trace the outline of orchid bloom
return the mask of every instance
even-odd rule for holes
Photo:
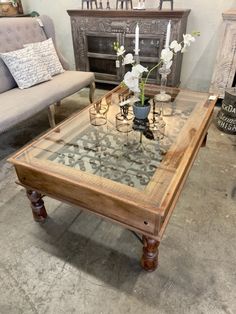
[[[133,64],[135,61],[132,54],[131,53],[127,53],[129,54],[126,54],[123,60],[122,65]]]
[[[117,56],[122,56],[125,52],[124,46],[121,46],[117,48]]]
[[[125,84],[129,89],[135,93],[139,93],[140,92],[139,85],[139,77],[135,76],[132,72],[128,71],[124,76],[124,80],[123,80]]]
[[[148,69],[144,67],[140,64],[135,64],[137,65],[133,66],[132,70],[132,74],[136,77],[138,77],[138,78],[142,76],[143,72],[148,72]]]
[[[165,67],[166,69],[170,69],[172,65],[173,61],[172,60],[167,63],[165,63]]]
[[[183,36],[184,46],[190,46],[191,42],[195,42],[195,38],[190,34],[184,34]]]
[[[166,48],[162,50],[161,53],[161,59],[165,65],[169,64],[173,57],[173,52],[168,48]]]
[[[190,34],[184,34],[183,37],[183,42],[184,44],[182,49],[181,50],[182,54],[183,53],[187,50],[187,47],[189,47],[191,43],[191,42],[195,42],[195,38]]]
[[[170,48],[174,50],[175,53],[179,52],[182,48],[181,44],[179,43],[175,40],[171,42],[170,47]]]

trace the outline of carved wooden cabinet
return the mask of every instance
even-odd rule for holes
[[[226,88],[230,88],[235,85],[236,75],[236,9],[232,9],[227,11],[222,14],[223,18],[223,22],[222,27],[221,34],[219,42],[219,47],[216,60],[209,92],[216,93],[220,98],[224,98],[225,90]]]
[[[159,61],[161,51],[164,45],[168,21],[171,20],[171,41],[175,39],[181,42],[183,33],[186,31],[187,20],[190,10],[161,11],[157,10],[68,10],[71,20],[71,24],[76,68],[85,71],[91,71],[95,73],[96,81],[99,82],[116,84],[121,82],[125,73],[129,66],[116,68],[115,64],[116,54],[113,48],[113,42],[118,41],[120,44],[125,46],[126,52],[134,53],[135,29],[137,23],[139,24],[140,32],[140,63],[150,69]],[[179,54],[174,57],[172,71],[168,78],[168,86],[178,86],[180,83],[180,77],[182,58],[182,54]],[[160,79],[157,70],[150,75],[149,83],[159,83]]]

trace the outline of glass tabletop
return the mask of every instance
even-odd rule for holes
[[[163,170],[165,175],[165,185],[170,183],[176,172],[193,139],[194,135],[200,127],[208,110],[208,94],[170,88],[168,92],[171,93],[172,98],[171,102],[161,103],[153,100],[154,95],[158,93],[158,87],[150,85],[146,87],[146,92],[150,97],[151,109],[145,131],[139,129],[133,130],[132,106],[128,106],[129,126],[123,129],[117,121],[117,116],[123,118],[120,103],[130,98],[128,90],[120,86],[109,92],[105,96],[41,137],[17,155],[17,160],[28,165],[50,169],[56,173],[73,178],[81,178],[82,173],[94,176],[98,178],[105,178],[108,185],[110,181],[143,191],[154,182],[163,185]],[[95,108],[95,113],[101,113],[96,126],[91,115]]]

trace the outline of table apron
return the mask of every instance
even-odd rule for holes
[[[54,175],[41,172],[42,171],[21,165],[15,165],[16,172],[21,185],[23,185],[26,189],[35,190],[41,193],[64,202],[65,202],[79,206],[92,212],[122,225],[127,228],[151,237],[155,239],[158,235],[158,231],[160,228],[160,223],[161,219],[159,214],[151,212],[144,208],[141,208],[137,205],[128,202],[121,197],[119,198],[112,195],[103,194],[88,187],[83,186],[76,183]]]

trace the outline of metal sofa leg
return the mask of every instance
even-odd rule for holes
[[[55,108],[53,103],[52,106],[51,104],[48,108],[48,116],[50,127],[53,128],[56,126],[55,119]]]
[[[90,87],[89,96],[90,102],[91,104],[94,100],[95,86],[95,82],[94,81],[90,83]]]

